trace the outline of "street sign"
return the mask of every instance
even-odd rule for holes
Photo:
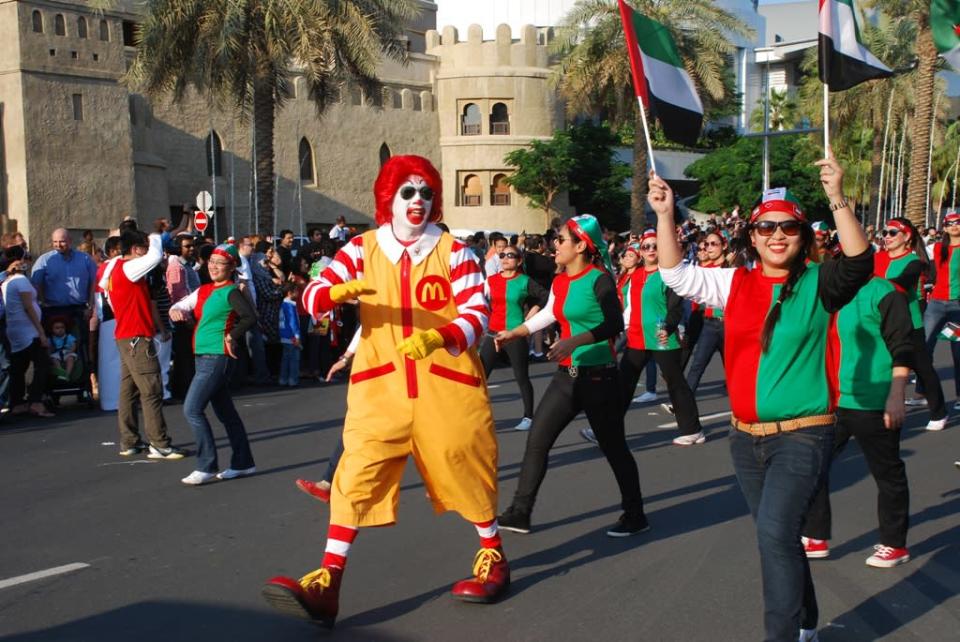
[[[199,210],[206,212],[211,210],[213,202],[212,197],[210,193],[206,191],[202,191],[197,194],[196,201],[196,205]]]
[[[209,223],[209,218],[206,212],[202,211],[197,211],[195,214],[194,225],[195,229],[202,234],[207,228]]]

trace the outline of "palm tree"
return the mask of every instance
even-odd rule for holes
[[[313,0],[293,3],[288,0],[147,0],[147,19],[141,24],[136,35],[137,55],[128,73],[127,83],[153,97],[171,93],[175,103],[184,100],[191,85],[206,93],[219,104],[231,103],[244,118],[253,110],[257,176],[256,185],[260,229],[272,230],[274,194],[274,122],[276,113],[290,96],[289,86],[294,75],[303,74],[308,95],[319,115],[344,81],[352,80],[368,91],[378,90],[377,69],[383,55],[404,62],[407,48],[401,37],[404,24],[419,13],[415,0]]]
[[[643,225],[647,175],[647,153],[643,140],[639,109],[635,98],[626,43],[616,0],[578,0],[559,25],[551,50],[560,57],[555,69],[555,79],[569,109],[574,113],[605,117],[616,127],[632,121],[635,125],[631,222],[635,229]],[[639,12],[665,25],[671,32],[687,70],[694,82],[708,111],[733,99],[729,74],[730,58],[735,50],[729,36],[745,36],[751,33],[749,27],[710,0],[630,0],[630,4]]]
[[[798,107],[797,103],[788,93],[787,89],[779,90],[771,88],[769,103],[769,130],[781,131],[795,126],[797,121]],[[751,128],[755,131],[762,131],[764,122],[763,99],[759,100],[760,105],[751,115],[750,122]]]

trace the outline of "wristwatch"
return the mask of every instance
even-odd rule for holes
[[[844,196],[840,201],[830,203],[829,207],[832,212],[834,212],[840,209],[847,207],[848,203],[846,201]]]

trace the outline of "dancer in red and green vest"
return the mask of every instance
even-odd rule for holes
[[[204,285],[171,307],[171,319],[180,322],[196,320],[194,335],[195,373],[184,401],[184,415],[194,432],[198,448],[196,469],[181,481],[188,485],[198,485],[250,475],[256,471],[244,424],[234,405],[229,386],[239,352],[243,349],[246,332],[256,323],[256,313],[248,298],[233,281],[239,258],[235,245],[224,244],[215,248],[207,263],[212,282]],[[230,468],[218,472],[216,443],[204,409],[211,404],[217,417],[224,425],[232,451]]]
[[[935,283],[923,317],[926,346],[929,354],[933,356],[938,336],[948,322],[960,323],[960,212],[949,212],[944,219],[942,241],[933,246],[932,262],[935,273]],[[950,342],[951,353],[953,358],[955,389],[957,398],[954,404],[954,410],[960,410],[960,343]],[[939,427],[928,424],[927,429],[933,430],[945,428],[945,423]]]
[[[515,328],[539,311],[546,302],[548,294],[546,290],[522,271],[522,254],[515,246],[507,245],[499,254],[500,272],[489,277],[485,282],[484,291],[491,308],[487,334],[482,341],[479,352],[487,379],[502,354],[509,360],[520,391],[523,404],[523,418],[513,429],[521,431],[529,430],[534,412],[534,398],[533,387],[529,377],[529,361],[527,343],[518,341],[505,344],[499,352],[493,338],[498,332]]]
[[[620,272],[617,278],[617,287],[618,295],[622,308],[626,305],[632,280],[632,276],[637,269],[642,266],[642,262],[639,238],[637,241],[630,243],[622,252],[619,264]],[[646,372],[645,391],[632,399],[633,403],[647,404],[656,400],[657,370],[655,361],[651,360],[647,364]],[[596,443],[595,437],[589,428],[583,428],[580,432],[584,438],[592,443]],[[626,337],[624,333],[617,343],[617,352],[622,352],[626,345]]]
[[[909,493],[904,463],[900,456],[900,438],[904,415],[904,393],[915,349],[911,336],[914,331],[907,301],[890,281],[874,276],[835,317],[831,333],[840,357],[831,364],[838,385],[837,420],[834,442],[834,457],[842,451],[851,437],[855,437],[878,488],[878,510],[880,541],[865,562],[869,567],[888,568],[910,560],[906,544],[909,513]],[[832,524],[828,478],[824,479],[807,515],[802,540],[807,558],[828,558]]]
[[[551,346],[547,357],[560,365],[536,409],[528,436],[516,492],[510,505],[498,518],[500,528],[522,533],[530,532],[530,517],[541,484],[546,473],[549,452],[559,435],[580,412],[584,411],[618,483],[624,514],[606,533],[612,537],[626,537],[649,529],[644,511],[636,463],[626,444],[619,374],[616,365],[614,341],[623,329],[623,318],[612,274],[612,267],[599,222],[592,215],[580,215],[569,220],[556,237],[556,263],[565,269],[554,278],[547,304],[538,314],[514,329],[499,332],[495,338],[500,345],[524,338],[556,322],[560,325],[560,339]]]
[[[828,331],[832,314],[848,304],[873,274],[872,249],[842,192],[843,170],[833,157],[816,162],[846,256],[818,264],[813,232],[797,200],[784,188],[767,190],[753,210],[741,241],[755,267],[707,269],[682,263],[673,223],[674,197],[667,183],[653,174],[649,183],[648,201],[657,214],[661,270],[664,282],[681,296],[724,309],[725,367],[732,414],[732,428],[728,439],[737,479],[756,523],[763,583],[765,641],[787,641],[816,639],[818,611],[809,565],[800,540],[804,514],[829,467],[834,440],[836,382],[829,366]]]
[[[686,377],[687,384],[692,392],[696,392],[702,377],[714,354],[718,353],[723,361],[723,342],[724,338],[723,323],[723,309],[716,306],[703,306],[703,324],[697,341],[693,350],[692,361]],[[716,268],[727,267],[725,257],[727,249],[727,243],[725,237],[716,230],[708,233],[702,241],[705,250],[701,261],[699,265],[704,268]]]
[[[644,265],[631,274],[630,290],[625,299],[624,319],[626,328],[627,346],[619,365],[623,392],[623,413],[627,411],[636,385],[649,360],[655,360],[667,385],[672,410],[676,415],[680,435],[672,441],[675,445],[686,446],[704,443],[705,439],[700,423],[696,400],[683,375],[682,357],[677,330],[683,311],[683,301],[674,291],[665,285],[659,272],[656,231],[648,230],[641,235],[640,250]]]
[[[928,272],[929,264],[925,246],[918,231],[908,219],[899,217],[888,220],[881,232],[885,249],[875,253],[874,275],[889,280],[905,298],[908,304],[914,331],[911,336],[914,352],[913,367],[917,375],[916,391],[920,396],[908,399],[906,405],[929,405],[930,415],[927,430],[942,430],[946,423],[947,413],[941,382],[932,362],[932,352],[926,350],[921,305],[918,295],[918,288],[921,277]],[[953,353],[960,354],[960,345]]]

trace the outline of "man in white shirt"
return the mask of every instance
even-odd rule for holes
[[[342,244],[347,242],[348,238],[348,229],[346,225],[345,217],[341,216],[337,218],[336,223],[331,229],[329,233],[329,238]]]

